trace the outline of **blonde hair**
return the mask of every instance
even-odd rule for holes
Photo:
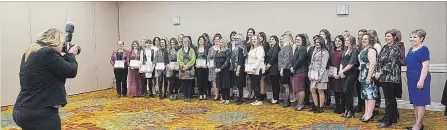
[[[283,37],[283,40],[281,42],[282,46],[292,46],[294,42],[293,43],[293,38],[291,34],[285,34],[281,37]]]
[[[220,38],[220,42],[223,42],[220,44],[223,44],[223,46],[226,50],[228,48],[227,45],[226,41],[223,37],[221,40]]]
[[[32,52],[35,52],[40,50],[43,46],[56,47],[62,47],[64,41],[63,32],[55,28],[51,28],[37,36],[37,40],[28,47],[25,53],[25,60],[26,62]]]

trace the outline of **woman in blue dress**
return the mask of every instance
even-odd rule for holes
[[[424,115],[426,109],[425,105],[430,105],[430,87],[431,77],[429,71],[428,72],[430,62],[430,58],[429,49],[425,46],[423,42],[426,36],[426,32],[422,29],[415,29],[410,35],[410,41],[413,45],[410,49],[405,59],[405,63],[407,66],[407,83],[410,101],[410,103],[414,105],[416,119],[415,124],[411,127],[407,127],[408,130],[417,130],[425,128],[422,123]]]

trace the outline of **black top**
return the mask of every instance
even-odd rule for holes
[[[217,51],[217,54],[216,52],[214,63],[215,61],[215,67],[220,69],[223,70],[228,68],[229,70],[230,66],[230,63],[231,53],[229,49],[228,49],[221,51]]]
[[[268,71],[267,75],[277,75],[279,74],[278,69],[279,71],[278,66],[278,54],[280,51],[280,49],[278,44],[276,44],[271,48],[270,48],[266,54],[266,58],[265,60],[266,64],[270,64],[271,65],[269,69],[268,67]]]
[[[117,52],[116,55],[116,60],[123,60],[123,52]]]
[[[291,72],[294,73],[298,74],[300,73],[307,72],[309,68],[310,60],[309,61],[308,56],[309,58],[307,50],[305,46],[301,46],[296,48],[295,51],[292,61],[292,65],[293,69],[295,72]],[[313,48],[312,51],[313,53]]]
[[[358,51],[357,49],[353,49],[349,52],[344,52],[342,55],[342,59],[341,63],[343,66],[344,69],[347,65],[353,65],[349,70],[345,72],[345,76],[347,74],[355,74],[355,71],[356,69],[359,65],[357,58],[358,56]],[[349,54],[346,54],[347,53]]]
[[[60,105],[64,107],[67,103],[66,96],[65,84],[66,78],[72,78],[76,77],[78,65],[74,54],[68,53],[63,56],[58,52],[54,49],[49,47],[42,47],[39,51],[31,53],[31,54],[26,62],[24,56],[22,57],[19,76],[20,80],[21,89],[15,104],[14,109],[33,109],[56,106]]]

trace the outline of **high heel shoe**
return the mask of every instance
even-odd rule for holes
[[[340,118],[341,117],[346,117],[348,110],[345,110],[345,112],[341,114]]]
[[[414,127],[410,126],[412,127],[406,127],[406,130],[416,130],[412,128]],[[424,130],[424,125],[423,125],[418,129],[420,130]]]
[[[344,118],[354,118],[355,115],[354,112],[350,111],[347,111],[346,116],[345,114]]]
[[[362,118],[361,121],[367,123],[373,120],[374,116],[374,115],[369,118],[368,119]]]

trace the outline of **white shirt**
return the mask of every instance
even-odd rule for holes
[[[255,69],[254,69],[258,75],[259,75],[259,73],[260,69],[262,74],[263,73],[265,72],[265,68],[264,59],[265,55],[264,48],[262,46],[258,46],[258,47],[252,49],[248,52],[248,56],[247,61],[248,63],[253,65]]]

